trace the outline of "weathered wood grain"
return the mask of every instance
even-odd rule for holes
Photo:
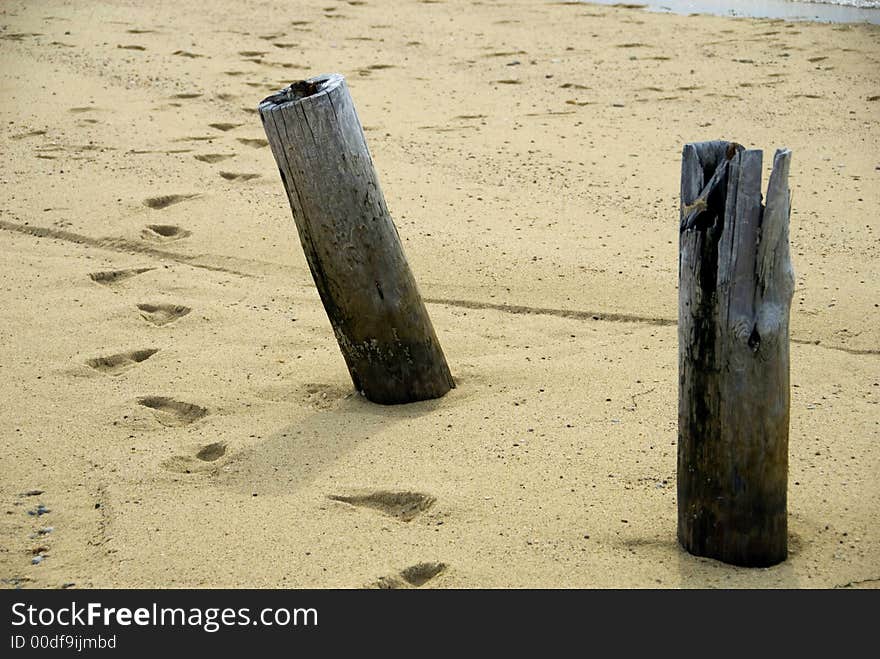
[[[308,264],[356,389],[372,401],[384,404],[404,403],[440,397],[455,385],[387,208],[359,120],[343,76],[332,74],[297,82],[259,104],[259,113],[285,188]]]
[[[762,152],[724,141],[686,144],[682,157],[679,290],[678,538],[688,552],[738,565],[767,567],[787,557],[787,489],[789,413],[789,311],[795,282],[789,255],[790,195],[788,185],[790,150],[776,151],[768,188],[766,209],[761,200]]]

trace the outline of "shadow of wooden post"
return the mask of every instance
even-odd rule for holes
[[[788,181],[791,151],[776,151],[764,207],[761,194],[762,152],[733,143],[717,141],[685,145],[682,158],[680,236],[679,297],[678,540],[688,552],[743,566],[770,566],[787,558],[787,500],[789,405],[789,317],[794,281],[789,252],[790,195]]]
[[[356,389],[373,402],[385,404],[405,403],[441,397],[455,385],[408,263],[381,191],[361,125],[344,78],[336,73],[297,82],[260,102],[259,113],[282,179],[308,264]]]

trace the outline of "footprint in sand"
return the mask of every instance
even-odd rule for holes
[[[171,98],[180,99],[193,99],[201,97],[202,95],[201,93],[189,92],[179,93],[171,96]]]
[[[38,130],[33,130],[28,132],[15,135],[11,136],[11,139],[17,140],[24,139],[30,137],[41,136],[46,134],[48,130],[42,129]]]
[[[143,204],[152,209],[159,210],[166,208],[170,206],[198,196],[197,194],[172,194],[148,198],[144,200]],[[188,138],[192,140],[196,138]]]
[[[89,277],[94,281],[100,284],[111,286],[130,278],[155,269],[151,267],[122,270],[104,271],[89,273]]]
[[[162,326],[173,322],[191,312],[191,308],[182,305],[164,304],[154,304],[142,303],[137,305],[142,317],[147,321],[157,326]]]
[[[164,426],[177,427],[189,425],[206,416],[209,412],[206,408],[193,404],[175,400],[167,397],[155,396],[147,396],[138,399],[138,403],[143,406],[154,410],[157,420]],[[207,449],[214,445],[202,449],[197,456]],[[225,452],[225,448],[217,457],[221,456]]]
[[[260,177],[260,174],[252,173],[238,173],[222,171],[218,174],[224,179],[230,181],[247,181],[255,179]]]
[[[268,141],[264,139],[258,138],[237,138],[239,142],[246,146],[253,148],[262,148],[268,146]]]
[[[247,58],[258,57],[263,57],[268,53],[265,51],[239,51],[239,55],[243,57],[249,57]]]
[[[386,69],[395,68],[394,65],[384,64],[375,64],[358,70],[358,74],[361,76],[369,76],[374,71],[384,70]]]
[[[340,495],[334,494],[328,495],[329,499],[358,507],[364,507],[373,509],[406,522],[410,521],[429,508],[435,503],[436,499],[432,496],[416,492],[406,491],[396,491],[378,490],[369,492]]]
[[[113,376],[119,375],[148,359],[159,351],[158,349],[150,348],[111,355],[106,357],[99,357],[87,360],[86,364],[92,368],[102,373]]]
[[[229,131],[244,125],[240,123],[210,123],[209,127],[225,132]]]
[[[162,462],[162,467],[169,471],[179,473],[194,473],[209,470],[213,468],[213,463],[221,459],[227,453],[227,444],[224,442],[214,442],[201,447],[194,456],[176,455]]]
[[[449,567],[445,564],[440,562],[422,562],[406,568],[397,574],[379,578],[376,582],[371,584],[366,588],[383,589],[396,589],[419,588],[443,573]]]
[[[145,47],[138,45],[117,45],[117,48],[120,49],[140,51],[145,51],[146,49]]]
[[[172,53],[172,55],[185,57],[190,58],[200,58],[205,56],[198,54],[187,51],[181,50],[177,50]]]
[[[180,240],[191,235],[190,231],[181,228],[174,225],[164,225],[155,224],[151,225],[147,225],[141,232],[142,239],[159,243],[165,243]]]
[[[194,158],[199,161],[213,164],[219,162],[235,157],[236,154],[199,154],[194,156]]]

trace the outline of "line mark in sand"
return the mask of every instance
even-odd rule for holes
[[[423,302],[479,310],[494,310],[512,314],[537,315],[546,315],[579,320],[587,320],[617,322],[625,322],[658,326],[677,326],[677,321],[672,319],[611,312],[573,310],[533,307],[444,298],[429,298],[425,297]],[[880,355],[880,349],[867,348],[863,349],[823,344],[814,340],[802,339],[792,337],[790,341],[797,344],[814,346],[825,349],[838,351],[856,355]]]
[[[98,239],[67,231],[0,220],[0,229],[18,232],[40,238],[52,238],[119,252],[148,255],[156,258],[169,260],[193,267],[245,277],[253,277],[251,273],[220,266],[215,266],[198,262],[200,258],[209,257],[213,255],[190,256],[153,248],[121,238],[104,238]],[[463,308],[496,310],[507,313],[545,315],[582,320],[640,323],[657,326],[676,326],[678,321],[670,319],[609,312],[557,309],[501,304],[467,300],[442,298],[423,298],[425,302]],[[880,355],[880,348],[851,348],[820,343],[811,340],[792,337],[790,342],[857,355]],[[272,270],[284,268],[278,264],[245,259],[248,264],[264,266]]]
[[[857,588],[866,584],[875,583],[880,582],[880,577],[874,577],[872,578],[868,578],[857,580],[851,581],[844,584],[834,585],[834,589],[844,589]]]
[[[165,304],[157,304],[141,303],[136,305],[140,311],[143,319],[157,326],[162,326],[173,322],[191,312],[191,308],[183,305]]]
[[[856,355],[880,355],[880,349],[867,349],[849,348],[841,346],[826,345],[814,340],[801,339],[795,338],[790,338],[790,342],[802,345],[808,345],[830,350],[834,350]]]
[[[151,348],[115,354],[110,356],[93,358],[86,361],[86,364],[92,368],[107,375],[116,376],[121,374],[153,356],[159,349]]]
[[[190,236],[191,232],[174,225],[168,225],[152,224],[146,226],[141,233],[142,239],[160,243],[177,241]]]
[[[506,313],[532,315],[547,315],[580,320],[588,320],[637,323],[661,326],[673,326],[677,324],[676,320],[653,317],[616,313],[531,307],[516,305],[500,304],[456,299],[438,298],[425,298],[425,302],[465,308],[482,310],[484,309],[501,311]]]
[[[409,522],[434,504],[436,499],[429,495],[408,491],[395,491],[379,490],[373,492],[345,495],[330,494],[327,498],[354,506],[374,509],[405,522]]]
[[[206,408],[193,404],[175,400],[171,398],[159,396],[146,396],[138,399],[138,403],[143,406],[154,410],[156,418],[162,425],[174,427],[189,425],[206,416],[209,412]],[[197,457],[206,449],[216,445],[212,444],[202,449]],[[225,446],[222,452],[213,459],[221,456],[225,450]]]
[[[169,195],[148,198],[144,200],[143,204],[152,209],[159,210],[166,208],[174,204],[194,198],[198,196],[197,194],[173,194]]]
[[[395,589],[418,588],[424,585],[446,571],[447,565],[440,562],[422,562],[406,568],[396,575],[381,577],[367,588],[386,589]]]
[[[95,238],[62,230],[16,223],[0,220],[0,229],[17,232],[39,238],[50,238],[122,253],[147,255],[155,258],[173,261],[192,267],[244,277],[253,277],[251,273],[220,266],[215,266],[198,261],[206,255],[196,256],[185,255],[158,249],[122,238]],[[207,255],[208,259],[213,256]]]
[[[89,277],[94,281],[102,285],[111,286],[130,278],[155,269],[154,267],[137,268],[123,270],[103,271],[89,273]]]

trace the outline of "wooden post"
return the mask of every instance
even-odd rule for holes
[[[789,252],[790,195],[788,181],[791,151],[776,151],[764,208],[761,196],[762,152],[725,141],[686,144],[682,156],[679,292],[678,539],[688,552],[743,566],[770,566],[787,557],[787,487],[789,414],[789,317],[794,281]]]
[[[297,82],[260,102],[259,113],[282,179],[308,264],[356,389],[373,402],[385,404],[405,403],[440,397],[455,385],[405,256],[396,228],[391,220],[347,85],[342,75],[332,74]]]

